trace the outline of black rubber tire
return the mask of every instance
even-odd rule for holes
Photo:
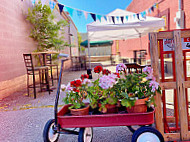
[[[92,142],[93,136],[93,131],[92,127],[87,127],[89,128],[80,128],[78,138],[78,142],[86,142],[84,141],[85,137],[84,139],[85,135],[84,137],[85,130],[90,128],[91,130],[91,137],[90,141],[87,142]]]
[[[143,127],[142,127],[135,131],[133,135],[132,136],[132,142],[145,142],[147,141],[142,141],[141,139],[141,141],[137,139],[142,135],[142,134],[148,132],[153,134],[156,135],[160,142],[164,142],[164,139],[162,135],[159,131],[152,127],[145,126]],[[153,140],[147,140],[150,142],[156,142]],[[147,138],[150,138],[150,136],[147,136]]]
[[[54,119],[50,119],[46,124],[43,131],[43,138],[44,142],[57,142],[59,138],[60,133],[59,135],[59,133],[54,133],[57,135],[56,139],[52,141],[53,140],[50,140],[49,136],[50,126],[51,128],[55,121]]]
[[[140,125],[142,126],[139,125],[140,126],[136,128],[134,127],[137,126],[137,125],[133,126],[127,126],[129,130],[133,133],[138,129],[140,128],[140,127],[144,127],[145,125]],[[148,125],[147,124],[146,126],[152,126],[152,124]]]

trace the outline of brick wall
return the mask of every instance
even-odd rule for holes
[[[29,53],[35,50],[37,46],[37,45],[36,41],[35,43],[32,38],[29,38],[30,30],[31,26],[30,23],[25,20],[26,16],[24,15],[28,10],[28,8],[32,6],[31,0],[0,0],[0,99],[13,93],[18,90],[26,88],[26,69],[24,63],[23,57],[23,53]],[[69,68],[71,65],[70,61],[66,61],[64,65],[65,65],[65,69]],[[66,33],[65,37],[68,42],[68,29],[66,26],[65,33]],[[64,53],[69,54],[69,47],[64,48]],[[55,10],[57,9],[54,9],[55,15],[58,16],[61,14]],[[61,18],[63,17],[58,17]]]
[[[23,2],[20,0],[0,0],[0,98],[1,98],[20,88],[25,85],[25,75],[26,71],[23,60],[23,53],[28,53],[36,49],[36,44],[32,39],[28,37],[30,32],[29,30],[30,28],[30,24],[25,20],[25,16],[22,14],[32,5],[28,2]]]
[[[148,16],[152,16],[159,17],[166,16],[166,24],[167,22],[166,30],[171,30],[176,28],[176,24],[174,21],[174,17],[176,17],[176,13],[178,10],[178,0],[163,0],[159,5],[159,9],[158,9],[153,12]],[[132,50],[141,49],[146,49],[148,52],[148,36],[144,36],[146,37],[142,37],[142,48],[141,48],[139,40],[139,38],[135,39],[128,40],[124,41],[122,39],[119,43],[119,50],[121,54],[122,57],[129,57],[129,58],[133,57],[133,53]],[[125,9],[128,11],[134,12],[136,13],[141,12],[149,8],[156,2],[160,2],[162,0],[133,0],[130,5]],[[190,28],[190,1],[188,0],[182,0],[183,2],[183,9],[185,12],[185,28]],[[114,54],[116,53],[115,48],[115,44],[113,44],[112,49],[112,53]],[[147,59],[151,58],[149,57],[151,56],[147,56]]]

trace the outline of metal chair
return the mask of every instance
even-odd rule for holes
[[[51,78],[52,83],[52,87],[54,85],[53,80],[58,80],[59,79],[58,70],[58,65],[56,64],[52,64],[52,59],[51,54],[47,54],[46,57],[46,66],[48,66],[50,70],[51,74],[50,78]],[[55,78],[54,79],[53,73],[53,69],[57,69],[56,70],[57,77]]]
[[[49,67],[45,66],[34,67],[33,62],[32,55],[30,54],[23,54],[25,64],[27,72],[27,85],[28,97],[29,95],[29,88],[33,88],[34,90],[34,98],[36,98],[36,88],[38,88],[38,86],[41,90],[42,92],[42,88],[45,84],[46,85],[47,89],[49,92],[50,95],[49,82],[48,72],[48,68]],[[39,86],[36,85],[38,85],[36,81],[36,77],[34,76],[39,75]],[[31,85],[29,81],[30,77],[31,75],[33,79],[33,83]],[[41,78],[43,78],[42,75],[45,74],[45,82],[44,84],[44,80]]]

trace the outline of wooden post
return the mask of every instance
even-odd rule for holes
[[[188,122],[187,117],[186,102],[185,91],[184,78],[183,61],[182,49],[181,40],[181,31],[174,31],[173,33],[174,41],[175,47],[174,45],[175,51],[175,57],[176,79],[176,84],[178,103],[179,112],[180,126],[181,130],[180,132],[181,140],[188,140]]]
[[[160,83],[159,74],[159,65],[158,48],[157,37],[157,33],[150,33],[149,35],[150,47],[151,61],[151,65],[153,69],[155,78],[156,78],[156,81]],[[156,106],[155,116],[156,118],[156,128],[160,131],[163,136],[164,134],[164,128],[162,108],[161,102],[162,102],[161,98],[161,94],[157,93],[156,94],[155,100]]]

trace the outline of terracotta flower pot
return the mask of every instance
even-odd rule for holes
[[[89,107],[91,106],[88,105],[83,108],[77,109],[70,109],[70,113],[75,116],[86,115],[90,114],[89,113]]]
[[[136,100],[135,105],[130,108],[129,107],[125,108],[127,109],[127,112],[132,113],[142,113],[147,112],[147,108],[146,101],[149,99],[147,98],[143,98],[145,99],[140,99]]]
[[[118,110],[116,105],[106,104],[105,106],[107,110],[107,112],[105,112],[109,114],[112,113],[117,113],[118,111]],[[101,107],[101,104],[99,102],[98,106]]]

